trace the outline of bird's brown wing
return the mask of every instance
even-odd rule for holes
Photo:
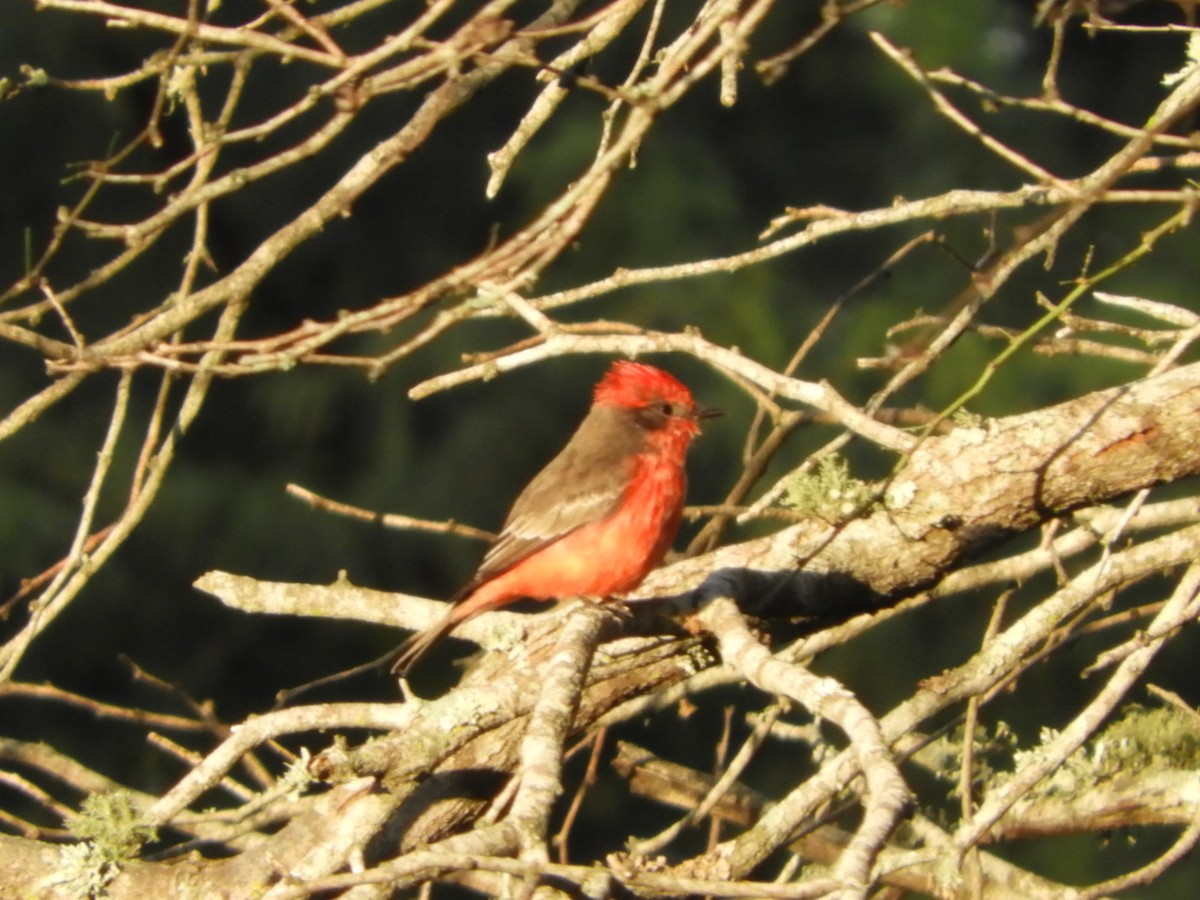
[[[499,536],[484,558],[476,575],[459,596],[464,596],[479,585],[582,526],[601,520],[617,507],[628,484],[636,455],[641,448],[640,435],[621,420],[629,411],[608,407],[598,407],[592,409],[563,450],[530,482],[514,503]]]

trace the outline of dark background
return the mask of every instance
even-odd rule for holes
[[[200,573],[218,569],[276,580],[330,582],[342,569],[358,585],[448,597],[471,572],[483,548],[456,538],[388,531],[311,509],[284,494],[288,481],[362,507],[496,528],[519,488],[561,445],[583,413],[604,358],[565,358],[413,402],[406,393],[416,382],[460,365],[460,354],[497,348],[528,334],[520,323],[490,319],[462,326],[373,383],[357,371],[309,368],[215,384],[154,508],[136,534],[27,655],[17,675],[116,702],[162,706],[162,697],[132,683],[121,655],[201,698],[228,722],[271,706],[276,691],[381,654],[402,636],[378,627],[245,616],[190,588]],[[925,94],[876,49],[867,32],[880,29],[927,68],[945,66],[1007,94],[1037,94],[1049,48],[1049,31],[1033,26],[1031,3],[930,1],[878,8],[840,28],[769,88],[745,70],[736,107],[721,108],[713,81],[666,114],[570,252],[546,273],[538,292],[581,283],[625,266],[669,264],[747,250],[784,207],[817,204],[860,210],[960,187],[1011,190],[1026,180],[933,112]],[[591,159],[603,104],[581,91],[522,154],[496,200],[485,200],[486,156],[510,134],[537,90],[528,72],[515,71],[487,89],[354,208],[279,266],[256,292],[242,336],[264,335],[411,289],[522,225]],[[629,290],[561,312],[566,321],[597,317],[671,330],[690,325],[768,365],[781,366],[830,304],[921,229],[909,226],[840,238],[743,272]],[[63,176],[138,131],[153,95],[147,86],[112,98],[48,88],[26,91],[0,105],[0,282],[11,283],[47,239],[57,206],[73,203],[85,186]],[[99,378],[0,447],[0,600],[66,553],[107,421],[117,375]],[[920,309],[940,311],[969,279],[960,260],[925,246],[854,300],[798,374],[828,380],[853,401],[867,397],[887,375],[858,369],[856,359],[881,355],[887,327]],[[820,661],[880,714],[923,678],[961,660],[986,624],[991,598],[958,598],[877,631]],[[267,233],[326,189],[354,158],[392,130],[421,97],[402,95],[379,100],[328,153],[215,207],[210,246],[217,266],[228,271]],[[1183,65],[1183,35],[1086,34],[1071,27],[1058,84],[1069,101],[1119,121],[1141,123],[1165,95],[1159,77]],[[105,29],[101,20],[9,3],[0,30],[0,75],[16,79],[22,63],[65,78],[113,74],[134,68],[161,44],[151,36]],[[47,741],[116,778],[155,792],[174,782],[183,769],[143,743],[140,731],[49,704],[8,700],[0,708],[0,726],[7,735]],[[1120,256],[1138,230],[1156,222],[1145,209],[1099,211],[1065,241],[1051,269],[1029,264],[983,315],[991,323],[1023,328],[1038,317],[1036,290],[1057,298],[1088,252]],[[747,398],[690,358],[662,358],[704,401],[727,409],[692,451],[692,502],[717,503],[736,478],[743,433],[753,411]],[[1119,141],[1050,114],[987,112],[956,94],[983,125],[1061,177],[1083,175],[1111,153]],[[1045,360],[1027,353],[1002,371],[971,409],[986,415],[1030,409],[1130,377],[1114,362]],[[130,272],[72,310],[81,330],[100,337],[158,301],[176,279],[188,236],[180,229]],[[1095,687],[1075,674],[1098,647],[1081,645],[1027,676],[1045,683],[1043,708],[997,702],[985,717],[1008,722],[1027,743],[1045,723],[1060,724]],[[1031,844],[1023,863],[1061,880],[1103,877],[1154,849],[1149,838],[1132,848],[1119,836]],[[1184,233],[1107,289],[1192,306],[1200,268],[1194,235]],[[1000,346],[968,336],[900,400],[939,409],[970,385]],[[729,691],[675,727],[671,757],[706,769],[722,704],[745,699]],[[818,3],[780,3],[749,54],[753,60],[779,50],[817,21]],[[47,381],[39,360],[7,345],[0,354],[0,405],[6,412]],[[104,259],[111,247],[75,238],[51,278],[68,284]],[[965,219],[940,224],[954,253],[973,261],[989,249],[983,221]],[[622,788],[605,783],[595,795],[575,843],[599,841]],[[132,222],[152,208],[144,193],[114,191],[90,217]],[[1165,653],[1151,677],[1200,702],[1190,662]],[[794,438],[771,469],[777,477],[834,434],[817,427]],[[629,42],[602,57],[592,74],[618,80],[636,47]],[[1129,22],[1161,22],[1179,17],[1173,4],[1144,3],[1125,14]],[[165,146],[137,160],[151,169],[175,157],[183,135],[167,129]],[[392,697],[393,685],[370,679],[353,687],[357,699]],[[889,461],[865,453],[850,460],[863,478],[881,474]],[[370,20],[383,33],[407,19],[409,3]],[[226,1],[217,18],[236,23],[255,5]],[[155,378],[137,377],[139,409],[152,403]],[[282,93],[301,73],[296,65],[271,74]],[[110,491],[97,521],[106,522],[126,500]],[[362,352],[379,351],[395,337],[356,337]],[[1173,896],[1177,876],[1135,896]],[[258,86],[264,110],[278,105],[265,78]],[[351,49],[375,35],[338,34]],[[626,738],[653,740],[631,725]],[[646,822],[671,818],[648,808]]]

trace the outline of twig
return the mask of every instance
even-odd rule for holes
[[[540,672],[542,689],[530,715],[529,723],[521,743],[518,771],[519,787],[506,819],[516,830],[520,843],[520,859],[542,863],[549,859],[547,843],[549,818],[553,803],[562,790],[561,766],[564,743],[574,720],[594,649],[609,613],[593,605],[582,604],[564,620],[553,654]]]
[[[174,758],[184,763],[188,768],[195,767],[201,761],[202,755],[162,735],[150,731],[146,736],[147,743]],[[243,803],[250,801],[254,796],[254,791],[227,775],[220,779],[214,787],[218,786],[237,800]]]
[[[1151,639],[1124,658],[1097,697],[1078,714],[1075,719],[1045,744],[1034,759],[1028,761],[1006,781],[991,792],[973,817],[967,820],[955,833],[954,844],[959,855],[978,843],[987,832],[1012,805],[1055,769],[1095,731],[1142,675],[1164,642],[1162,636]],[[1200,587],[1200,566],[1193,565],[1180,582],[1171,599],[1155,619],[1155,625],[1175,620],[1181,610],[1191,605]]]
[[[1171,847],[1152,862],[1134,871],[1085,888],[1078,889],[1077,900],[1099,900],[1140,885],[1146,885],[1157,879],[1168,869],[1189,855],[1200,842],[1200,818],[1195,818],[1183,831]]]
[[[871,879],[871,869],[876,857],[910,801],[909,793],[876,721],[852,694],[832,679],[815,677],[800,666],[776,659],[752,636],[721,578],[714,576],[702,589],[706,599],[697,615],[719,640],[723,658],[764,691],[789,697],[846,731],[866,782],[863,816],[857,832],[837,862],[833,872],[845,897],[865,897]]]
[[[110,704],[50,685],[37,685],[11,681],[0,686],[0,697],[14,698],[22,697],[60,703],[88,711],[96,718],[116,720],[148,727],[193,732],[206,732],[210,729],[206,723],[192,719]]]
[[[1189,717],[1195,725],[1200,725],[1200,713],[1183,699],[1179,694],[1154,684],[1147,684],[1146,688],[1148,692],[1164,700]]]
[[[959,782],[961,816],[963,820],[969,819],[974,811],[975,747],[975,734],[980,711],[980,699],[972,696],[968,701],[963,727],[962,754]],[[982,900],[984,888],[984,877],[977,847],[972,849],[969,858],[968,876],[971,880],[971,889],[974,900]],[[1001,594],[994,605],[981,644],[986,645],[998,632],[1005,612],[1010,591]]]
[[[557,850],[558,863],[569,864],[569,852],[568,843],[571,830],[576,820],[588,790],[596,783],[601,755],[606,743],[607,729],[601,726],[585,739],[577,748],[585,743],[591,746],[586,770],[564,816],[558,832],[550,841]],[[570,758],[571,750],[564,755],[564,759]]]
[[[313,507],[362,521],[380,524],[387,528],[427,531],[437,533],[451,534],[483,541],[494,540],[495,535],[489,532],[456,522],[452,520],[442,522],[420,519],[400,514],[375,512],[318,495],[317,493],[294,483],[290,483],[285,487],[288,493]]]
[[[342,64],[338,54],[315,51],[261,32],[239,28],[230,28],[195,22],[182,18],[97,0],[40,0],[43,7],[93,14],[114,22],[162,31],[182,37],[194,38],[209,43],[249,48],[280,57],[284,60],[301,59],[321,66],[334,68]]]
[[[898,48],[881,33],[873,31],[870,36],[874,43],[911,78],[925,89],[936,109],[951,122],[981,143],[993,153],[1033,178],[1039,184],[1052,185],[1061,189],[1066,187],[1065,183],[1056,176],[1039,166],[1027,157],[989,135],[962,113],[939,91],[934,87],[932,81],[912,59],[909,53]]]
[[[828,383],[807,382],[786,377],[731,350],[717,346],[694,334],[663,334],[598,336],[557,333],[538,345],[486,363],[432,378],[410,389],[409,396],[418,399],[460,384],[485,378],[548,358],[568,353],[598,353],[639,355],[648,353],[687,352],[721,370],[741,378],[768,392],[815,407],[829,413],[851,430],[880,445],[895,450],[907,450],[915,446],[915,440],[908,435],[867,416],[838,395]]]
[[[770,734],[773,727],[785,708],[780,703],[771,705],[755,724],[754,728],[734,758],[695,806],[689,809],[685,816],[654,837],[637,841],[631,845],[631,852],[642,857],[657,853],[673,841],[687,828],[702,820],[723,800],[740,777]]]
[[[0,648],[0,684],[8,680],[33,639],[54,621],[75,596],[75,592],[69,589],[68,579],[90,564],[83,554],[101,491],[106,481],[114,456],[117,440],[122,430],[129,402],[132,374],[127,372],[120,375],[112,415],[91,479],[83,499],[83,507],[72,544],[64,564],[44,591],[41,601],[25,626],[19,632]]]
[[[284,735],[305,731],[335,728],[370,728],[388,731],[401,729],[411,722],[414,715],[413,707],[405,704],[336,703],[287,709],[248,719],[239,729],[208,755],[146,812],[145,823],[157,826],[167,824],[203,794],[220,783],[226,773],[236,765],[244,753],[263,742]]]

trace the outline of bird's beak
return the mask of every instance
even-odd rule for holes
[[[697,407],[693,414],[694,419],[701,420],[718,417],[724,415],[724,411],[718,408],[706,407]]]

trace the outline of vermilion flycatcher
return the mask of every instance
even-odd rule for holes
[[[463,620],[524,598],[546,600],[576,596],[603,598],[635,588],[662,559],[678,531],[686,493],[685,455],[703,420],[720,412],[697,406],[688,388],[666,372],[644,364],[618,360],[595,388],[592,408],[563,450],[532,480],[516,500],[499,535],[471,581],[454,597],[443,621],[410,637],[399,649],[393,671],[404,672]]]

